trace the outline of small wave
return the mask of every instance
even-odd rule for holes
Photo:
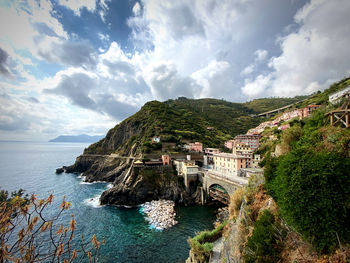
[[[94,184],[94,182],[91,182],[81,181],[80,184]]]
[[[83,181],[82,179],[82,183],[81,181],[80,184],[93,184],[102,183],[102,184],[107,182],[101,181],[97,181],[89,182],[85,181],[85,177]]]
[[[86,178],[86,176],[81,176],[81,175],[76,178],[81,179],[81,182],[85,182]]]
[[[113,184],[112,183],[108,183],[106,186],[107,189],[111,189],[113,186]]]
[[[95,208],[99,208],[105,206],[100,204],[100,200],[99,200],[101,195],[98,195],[92,198],[89,198],[84,200],[84,204],[89,205],[87,206],[91,206]]]

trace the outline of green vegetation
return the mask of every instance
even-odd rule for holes
[[[266,187],[278,204],[282,217],[292,226],[302,234],[304,238],[312,244],[315,249],[321,252],[331,252],[340,242],[345,243],[350,242],[350,227],[348,223],[350,219],[350,179],[349,175],[350,165],[349,153],[350,145],[350,133],[348,129],[326,126],[327,120],[324,110],[319,110],[310,117],[282,133],[281,144],[288,146],[287,153],[277,158],[269,157],[265,159],[265,167]]]
[[[252,236],[249,237],[244,251],[244,258],[246,263],[269,263],[276,262],[280,259],[279,254],[281,249],[281,245],[276,238],[276,232],[275,219],[272,213],[268,210],[264,210],[260,218],[255,222],[253,231]]]
[[[198,99],[198,100],[183,98],[178,99],[165,102],[167,104],[172,108],[178,109],[183,112],[187,112],[191,113],[190,116],[199,116],[206,121],[205,122],[206,127],[212,127],[230,135],[229,138],[241,133],[245,133],[250,128],[258,125],[262,121],[258,118],[253,118],[249,115],[255,114],[254,110],[247,108],[244,104],[228,102],[223,100],[211,99]]]
[[[276,109],[285,106],[292,104],[305,99],[309,97],[307,96],[295,96],[297,97],[289,98],[266,98],[258,99],[245,103],[244,105],[248,108],[252,110],[257,113],[261,113]]]
[[[213,147],[224,148],[224,141],[231,139],[237,134],[246,133],[248,129],[255,127],[263,120],[252,116],[257,113],[263,108],[269,107],[272,105],[271,101],[279,101],[276,99],[259,99],[258,107],[253,105],[254,101],[248,103],[233,103],[222,100],[212,99],[199,99],[197,100],[184,98],[180,98],[175,100],[169,100],[165,102],[152,101],[147,103],[135,114],[120,123],[110,130],[108,132],[105,138],[87,148],[84,153],[97,154],[108,154],[114,152],[127,155],[136,143],[138,153],[148,153],[161,152],[162,145],[152,144],[152,137],[157,136],[161,137],[161,144],[165,142],[170,143],[175,143],[174,147],[178,150],[180,145],[190,141],[199,141],[203,143],[204,147]],[[283,99],[277,106],[284,106],[300,99],[292,98],[294,99]]]
[[[192,238],[189,238],[188,243],[190,244],[191,250],[194,254],[197,260],[201,262],[208,262],[211,253],[213,248],[213,242],[222,236],[222,232],[227,223],[227,221],[225,221],[214,229],[215,230],[209,231],[203,231],[199,233],[199,234]]]
[[[312,95],[304,102],[299,106],[304,107],[305,107],[310,104],[318,104],[327,105],[329,102],[329,95],[340,90],[341,90],[350,85],[350,77],[346,78],[345,78],[333,84],[327,89],[322,92],[320,92],[320,91]]]

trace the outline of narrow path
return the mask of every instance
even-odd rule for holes
[[[213,243],[214,247],[213,248],[213,253],[209,262],[210,263],[220,263],[220,252],[223,245],[223,239],[222,237],[220,238]]]

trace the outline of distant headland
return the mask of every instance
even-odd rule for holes
[[[51,142],[63,142],[82,143],[93,143],[97,142],[103,138],[105,137],[102,135],[98,135],[92,136],[84,134],[80,134],[82,135],[62,135],[48,141]]]

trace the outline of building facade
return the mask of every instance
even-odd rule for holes
[[[225,147],[229,149],[232,149],[234,144],[234,140],[229,140],[225,142]]]
[[[202,143],[198,142],[193,142],[195,143],[191,143],[184,145],[184,147],[183,148],[188,150],[190,151],[199,152],[203,152],[203,147]]]
[[[234,145],[239,144],[239,145],[243,144],[248,146],[254,150],[258,148],[259,146],[259,141],[261,136],[258,134],[252,134],[250,135],[246,134],[243,134],[235,136],[234,141]]]
[[[343,97],[349,97],[350,95],[350,86],[347,86],[347,87],[337,92],[333,93],[330,95],[329,96],[329,101],[331,104],[335,104],[339,102],[340,102]]]
[[[213,170],[226,175],[237,175],[238,171],[243,168],[247,168],[249,166],[249,162],[250,158],[248,157],[227,153],[218,153],[220,154],[215,154],[213,155],[214,165]]]
[[[204,155],[206,156],[207,160],[207,164],[213,164],[213,155],[216,154],[220,153],[220,150],[216,148],[204,148]]]

